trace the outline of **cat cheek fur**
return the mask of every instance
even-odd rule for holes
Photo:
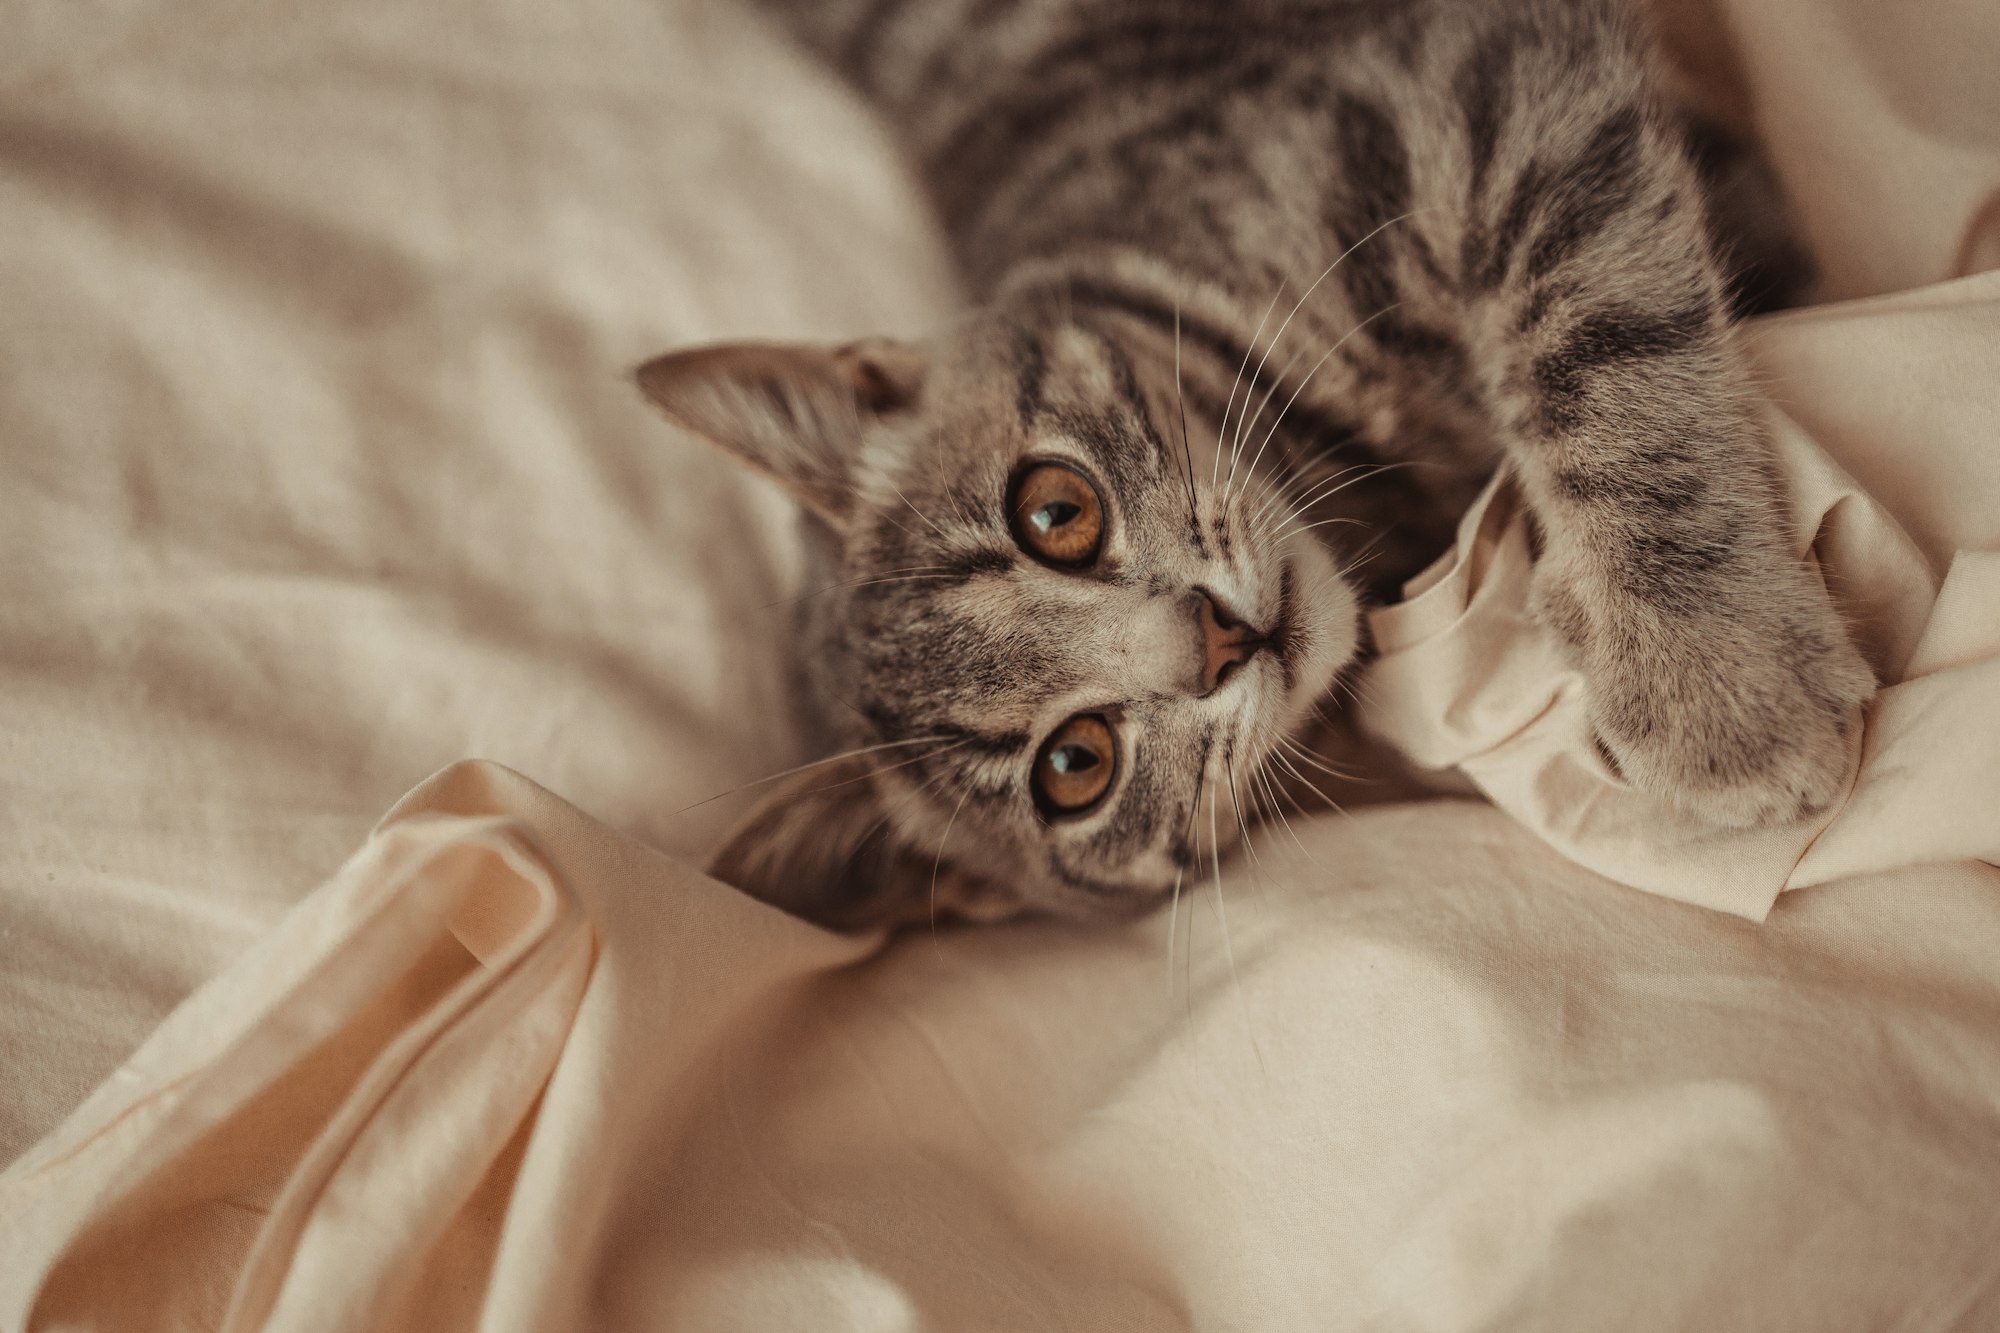
[[[835,930],[857,930],[941,920],[993,921],[1015,913],[1019,904],[1000,887],[968,876],[941,860],[927,861],[902,844],[887,822],[882,793],[876,785],[879,766],[862,755],[808,768],[775,784],[711,859],[709,873],[763,901]]]

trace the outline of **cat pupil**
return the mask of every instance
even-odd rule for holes
[[[1036,510],[1031,516],[1031,521],[1039,531],[1046,533],[1055,527],[1065,525],[1081,513],[1081,508],[1077,504],[1067,501],[1053,501]]]
[[[1051,765],[1057,772],[1066,773],[1089,770],[1099,763],[1098,757],[1085,747],[1074,745],[1067,745],[1058,748],[1050,756]]]

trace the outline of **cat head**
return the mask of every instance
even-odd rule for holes
[[[925,345],[871,341],[833,348],[744,343],[669,353],[638,371],[640,388],[668,419],[783,484],[811,518],[801,652],[819,708],[853,756],[802,771],[767,794],[712,864],[717,876],[809,918],[843,928],[944,915],[987,918],[1030,912],[1089,920],[1133,915],[1159,905],[1250,817],[1252,773],[1311,712],[1358,647],[1358,604],[1326,548],[1297,521],[1260,432],[1185,413],[1172,343],[1044,302],[991,308]]]

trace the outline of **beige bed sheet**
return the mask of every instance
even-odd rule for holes
[[[689,868],[731,810],[692,802],[790,762],[776,642],[792,580],[781,505],[654,428],[614,370],[695,336],[920,328],[950,303],[934,239],[855,109],[720,5],[341,2],[330,6],[29,5],[0,61],[0,468],[0,1161],[22,1154],[0,1180],[0,1326],[591,1329],[1983,1329],[2000,1323],[2000,881],[1994,868],[1995,638],[2000,631],[2000,278],[1976,275],[2000,225],[2000,103],[1963,52],[2000,49],[1991,11],[1943,4],[1884,34],[1870,7],[1745,0],[1728,9],[1763,123],[1828,203],[1814,216],[1836,294],[1894,293],[1769,322],[1753,338],[1810,546],[1888,672],[1849,799],[1807,847],[1693,849],[1629,814],[1565,736],[1575,695],[1520,623],[1504,493],[1468,522],[1466,547],[1399,616],[1419,690],[1376,720],[1414,749],[1445,744],[1508,812],[1451,800],[1314,821],[1169,917],[1096,934],[1050,927],[843,941],[752,903]],[[1834,117],[1812,64],[1855,71]],[[1811,175],[1831,160],[1864,177],[1844,192]],[[1512,617],[1502,652],[1461,651]]]

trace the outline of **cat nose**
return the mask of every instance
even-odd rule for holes
[[[1202,647],[1201,697],[1208,697],[1221,687],[1237,669],[1270,644],[1269,640],[1235,616],[1206,588],[1197,588],[1195,617]]]

